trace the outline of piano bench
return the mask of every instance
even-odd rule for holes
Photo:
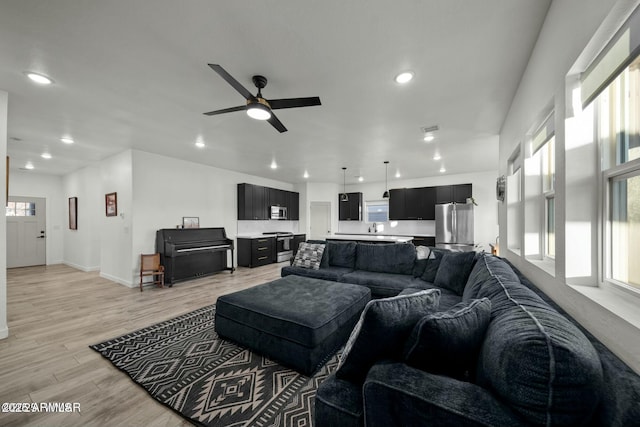
[[[315,372],[346,342],[364,307],[371,298],[370,290],[366,287],[362,286],[291,275],[254,287],[219,297],[216,304],[215,329],[219,336],[237,343],[294,369],[310,377]]]

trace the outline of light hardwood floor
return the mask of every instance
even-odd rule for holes
[[[157,402],[127,376],[88,346],[188,312],[215,302],[219,295],[253,286],[279,277],[282,263],[252,269],[240,268],[231,275],[227,270],[208,277],[175,284],[172,288],[159,289],[147,287],[142,294],[138,288],[131,289],[99,277],[98,273],[83,272],[64,265],[11,269],[7,271],[7,302],[9,337],[0,341],[0,403],[15,402],[80,402],[81,413],[46,413],[32,414],[0,413],[0,426],[177,426],[192,425],[171,410]]]

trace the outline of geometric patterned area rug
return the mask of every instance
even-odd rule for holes
[[[214,329],[215,304],[90,347],[101,354],[116,367],[126,373],[155,399],[179,413],[194,424],[206,426],[261,426],[300,427],[313,425],[314,399],[318,385],[337,368],[338,354],[334,355],[313,377],[308,377],[274,362],[247,349],[218,337]]]

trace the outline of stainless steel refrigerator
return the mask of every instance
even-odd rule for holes
[[[439,204],[435,205],[436,247],[456,250],[471,251],[474,249],[474,227],[473,204],[446,203],[448,204]]]

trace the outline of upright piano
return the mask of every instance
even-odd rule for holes
[[[224,228],[175,229],[161,229],[156,232],[156,251],[160,254],[161,262],[165,269],[165,282],[171,286],[175,281],[186,280],[211,274],[224,270],[230,270],[233,274],[234,244],[233,239],[228,239]],[[227,255],[229,250],[231,267],[229,267]]]

